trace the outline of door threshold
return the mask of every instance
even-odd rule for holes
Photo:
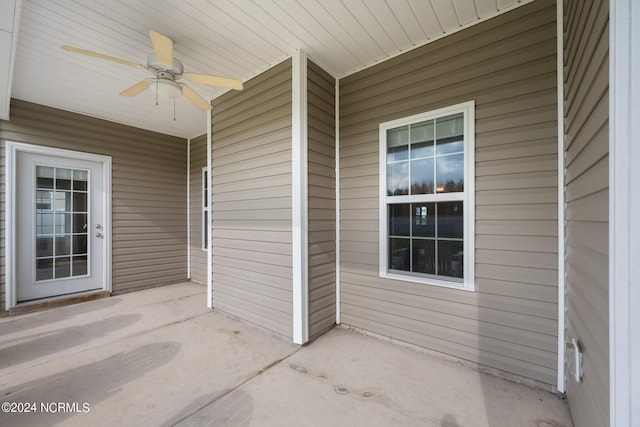
[[[43,299],[19,303],[14,307],[9,309],[9,316],[19,315],[53,308],[71,305],[103,298],[109,297],[111,293],[108,291],[98,290],[96,291],[92,291],[66,295]]]

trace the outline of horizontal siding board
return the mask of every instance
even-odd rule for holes
[[[212,189],[213,303],[216,308],[260,325],[288,337],[292,337],[292,262],[292,174],[291,121],[292,103],[291,61],[287,60],[245,83],[243,92],[228,92],[213,101],[212,143]]]
[[[549,0],[535,2],[340,80],[340,208],[342,321],[346,323],[550,384],[555,384],[557,367],[558,217],[555,3]],[[378,124],[383,122],[474,99],[476,107],[475,138],[476,292],[470,292],[379,278],[379,188]],[[453,324],[465,325],[465,332],[454,331]],[[438,318],[436,333],[427,331]],[[490,332],[483,335],[481,329],[488,324]],[[524,351],[523,345],[532,347],[533,351]]]

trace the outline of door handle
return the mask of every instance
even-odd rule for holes
[[[96,237],[101,238],[103,237],[103,234],[101,233],[96,233]]]

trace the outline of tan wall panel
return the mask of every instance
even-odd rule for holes
[[[342,320],[346,323],[546,383],[555,385],[557,364],[557,138],[555,68],[555,2],[544,0],[533,3],[345,78],[340,81],[341,273]],[[470,100],[476,101],[476,292],[469,292],[378,278],[378,126],[380,122],[395,119]]]
[[[292,262],[291,217],[292,213],[291,92],[291,61],[287,60],[246,83],[242,92],[231,91],[214,100],[212,131],[213,237],[213,303],[216,308],[268,328],[287,337],[292,337]]]
[[[112,156],[112,283],[114,293],[142,287],[175,283],[186,279],[186,178],[186,140],[155,133],[18,100],[12,100],[11,121],[0,121],[0,135],[2,172],[0,185],[1,201],[0,210],[4,211],[6,180],[4,166],[5,144],[6,140]],[[4,274],[0,274],[0,305],[4,309]],[[4,247],[5,224],[3,215],[1,228],[0,247]],[[4,252],[2,250],[0,268],[4,269]]]
[[[308,221],[309,231],[308,236],[309,300],[309,338],[314,339],[335,324],[336,313],[335,282],[336,277],[335,270],[335,142],[335,81],[331,76],[310,60],[307,67],[308,125]]]
[[[609,0],[599,0],[586,3],[573,0],[567,0],[564,4],[565,33],[564,38],[565,127],[566,207],[567,340],[577,339],[582,347],[584,376],[582,382],[576,383],[570,376],[567,380],[570,408],[575,424],[583,426],[609,426],[609,383],[608,236],[608,213],[609,205],[608,178],[609,72],[609,26]]]

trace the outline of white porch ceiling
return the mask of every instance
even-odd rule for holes
[[[191,137],[205,133],[205,114],[182,97],[176,100],[176,121],[173,121],[173,102],[161,99],[156,107],[154,91],[149,90],[134,98],[119,97],[118,92],[149,76],[145,71],[64,51],[59,46],[66,44],[142,63],[152,49],[147,30],[158,31],[174,40],[175,56],[183,62],[186,70],[235,78],[246,81],[290,56],[295,49],[302,49],[317,63],[338,78],[531,1],[527,0],[175,0],[22,0],[11,97],[176,136]],[[190,83],[204,98],[213,99],[225,91]]]

